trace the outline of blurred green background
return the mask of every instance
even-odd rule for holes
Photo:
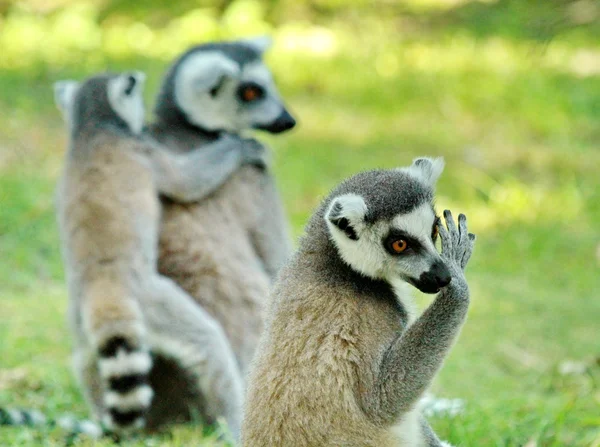
[[[148,72],[147,99],[150,106],[161,76],[170,61],[189,46],[200,42],[269,33],[276,43],[267,56],[283,95],[301,123],[292,133],[277,137],[258,136],[274,147],[277,178],[297,237],[313,207],[334,184],[361,169],[405,165],[418,155],[444,155],[447,165],[438,187],[438,207],[466,213],[479,240],[467,274],[472,288],[472,308],[463,333],[433,388],[437,396],[466,399],[466,411],[455,417],[436,417],[431,421],[441,437],[461,446],[600,446],[600,2],[596,0],[385,0],[149,1],[0,0],[0,404],[40,408],[54,416],[66,411],[82,417],[88,413],[69,370],[70,339],[65,322],[66,295],[53,208],[53,190],[61,168],[66,134],[52,98],[51,82],[68,77],[81,78],[98,71],[137,68]],[[63,445],[64,432],[22,428],[0,430],[0,445]],[[212,445],[214,439],[200,428],[179,428],[168,434],[123,445]],[[432,298],[418,296],[422,307]]]

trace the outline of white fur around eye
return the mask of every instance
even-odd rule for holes
[[[435,220],[435,215],[429,203],[423,203],[408,213],[397,215],[392,221],[392,228],[403,231],[415,239],[418,239],[422,247],[417,256],[406,257],[399,257],[395,262],[387,264],[389,268],[386,276],[390,281],[394,278],[407,277],[415,279],[419,278],[422,273],[430,270],[432,264],[441,258],[432,240],[431,235],[433,224]]]
[[[423,203],[408,213],[398,215],[391,221],[380,221],[368,226],[364,220],[368,208],[360,196],[349,194],[334,199],[326,212],[325,217],[332,242],[336,247],[341,258],[356,271],[368,277],[376,279],[385,279],[396,284],[404,278],[419,278],[422,273],[429,270],[432,263],[439,259],[439,255],[431,238],[432,225],[435,219],[435,215],[429,203]],[[394,257],[387,252],[383,245],[383,241],[392,228],[400,230],[419,240],[425,250],[419,252],[418,256]],[[357,241],[351,238],[331,221],[340,218],[346,218],[358,237]]]
[[[142,95],[143,85],[145,81],[145,75],[139,71],[132,73],[127,73],[110,80],[108,86],[108,96],[109,102],[114,111],[126,122],[130,129],[135,134],[140,134],[143,127],[145,111],[143,98]],[[134,77],[136,81],[132,91],[127,95],[126,91],[130,83],[129,79],[130,75]]]
[[[433,242],[431,240],[431,234],[434,222],[436,217],[429,203],[423,203],[408,213],[397,215],[393,220],[392,227],[403,231],[415,238],[420,240],[424,245],[433,246]]]
[[[258,83],[265,91],[265,97],[248,108],[245,108],[242,112],[241,120],[246,123],[249,128],[255,125],[262,125],[267,126],[274,122],[284,111],[284,106],[276,87],[270,71],[266,65],[261,61],[256,61],[245,66],[242,73],[242,81]]]

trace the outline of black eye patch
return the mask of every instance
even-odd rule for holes
[[[416,239],[412,237],[404,232],[400,230],[392,229],[383,239],[382,244],[386,251],[392,255],[397,256],[401,256],[410,253],[418,252],[423,248],[421,243]],[[398,240],[405,240],[408,246],[402,253],[398,253],[393,247],[393,243]]]
[[[239,100],[244,103],[248,103],[262,99],[265,95],[265,89],[257,83],[253,82],[245,82],[240,84],[237,90],[237,95]]]

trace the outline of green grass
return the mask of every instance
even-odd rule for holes
[[[278,45],[268,57],[284,96],[301,123],[291,135],[265,138],[276,152],[276,173],[296,237],[319,199],[341,179],[363,169],[404,165],[417,155],[444,155],[448,164],[438,186],[438,206],[466,213],[479,240],[467,274],[472,288],[472,307],[463,333],[434,385],[436,395],[465,398],[466,412],[453,418],[439,417],[432,421],[440,436],[457,446],[600,446],[600,51],[597,26],[568,22],[570,11],[555,1],[550,8],[539,2],[468,2],[453,7],[451,2],[413,0],[389,17],[338,11],[332,18],[317,18],[335,44],[329,54],[307,49],[291,52]],[[61,166],[65,137],[60,119],[53,108],[49,83],[65,76],[79,77],[104,65],[117,69],[129,66],[147,69],[149,100],[165,66],[165,59],[129,54],[122,57],[83,51],[83,65],[42,63],[0,72],[0,277],[0,404],[39,408],[55,416],[66,411],[84,417],[87,410],[70,371],[70,339],[65,320],[66,295],[53,209],[53,189]],[[0,429],[0,445],[63,446],[64,434],[60,430]],[[129,442],[122,445],[213,445],[214,439],[199,427],[183,427],[163,436]],[[277,28],[278,41],[317,32],[309,26]],[[561,367],[568,361],[583,364],[583,371],[565,374]],[[419,304],[426,306],[431,298],[419,296]],[[542,17],[551,27],[538,26]]]

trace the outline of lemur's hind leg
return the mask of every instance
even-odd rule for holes
[[[100,378],[96,358],[92,354],[89,349],[85,349],[81,347],[76,347],[73,353],[72,361],[74,373],[90,409],[94,419],[100,421],[103,413],[103,399]]]
[[[89,383],[84,383],[88,400],[92,403],[95,415],[109,431],[121,432],[144,427],[144,416],[152,403],[153,392],[147,382],[152,363],[145,335],[146,330],[135,290],[129,280],[125,279],[108,267],[85,286],[82,310],[85,334],[83,351],[78,352],[86,358],[79,359],[78,376]]]
[[[190,390],[189,396],[198,395],[199,399],[191,404],[190,411],[199,413],[211,423],[223,418],[233,436],[236,440],[239,436],[242,414],[243,380],[233,351],[219,323],[214,319],[170,279],[157,276],[152,281],[146,294],[147,304],[143,309],[152,351],[164,359],[171,359],[171,364],[178,364],[184,375],[191,378],[190,383],[194,389]],[[174,418],[169,414],[157,414],[153,408],[148,418],[150,428],[154,428]],[[157,389],[163,387],[163,384],[157,384]],[[154,377],[162,376],[153,373]]]

